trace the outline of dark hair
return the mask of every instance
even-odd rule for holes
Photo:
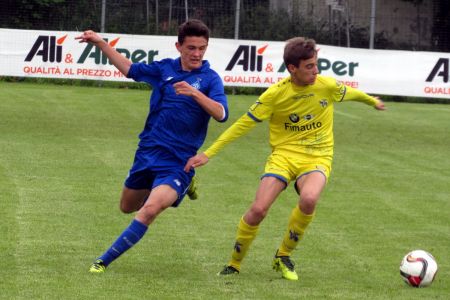
[[[317,53],[315,40],[311,39],[307,39],[303,37],[294,37],[296,38],[288,39],[284,49],[284,53],[283,57],[286,68],[290,64],[297,66],[299,65],[301,60],[305,60],[314,57]]]
[[[204,37],[208,42],[209,40],[209,28],[201,21],[197,19],[190,19],[179,26],[178,33],[178,41],[181,45],[182,44],[187,36],[191,36]]]

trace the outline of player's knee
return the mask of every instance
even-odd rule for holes
[[[253,223],[257,223],[258,224],[264,219],[268,212],[268,209],[263,207],[255,206],[250,209],[250,216]]]
[[[165,207],[154,205],[145,205],[140,209],[138,210],[137,217],[144,223],[148,225],[148,224],[152,223],[161,212],[164,211]]]
[[[305,191],[300,194],[300,199],[301,207],[306,209],[309,210],[314,210],[317,203],[319,199],[320,194]]]
[[[136,209],[138,208],[128,205],[130,204],[126,203],[121,202],[119,206],[119,207],[121,211],[122,212],[126,214],[132,213],[138,210]]]

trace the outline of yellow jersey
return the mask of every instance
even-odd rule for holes
[[[299,86],[292,83],[290,76],[268,88],[250,108],[247,113],[240,118],[217,139],[204,153],[209,157],[215,155],[223,146],[246,133],[258,123],[265,120],[269,120],[270,142],[273,151],[279,150],[291,153],[305,153],[316,156],[332,156],[334,140],[333,135],[333,113],[334,103],[349,100],[358,101],[374,106],[378,100],[356,89],[346,86],[333,78],[319,75],[313,85]]]

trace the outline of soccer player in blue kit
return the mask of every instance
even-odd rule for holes
[[[150,101],[150,111],[143,131],[139,136],[140,140],[133,164],[125,181],[120,201],[120,210],[125,213],[137,212],[132,222],[106,252],[96,259],[89,269],[90,273],[103,273],[108,265],[140,240],[156,217],[168,207],[177,207],[189,189],[195,172],[185,173],[183,168],[189,157],[194,156],[205,140],[208,123],[211,117],[220,122],[226,121],[228,117],[228,106],[223,84],[219,76],[203,58],[209,42],[209,29],[202,21],[191,19],[179,26],[178,39],[175,45],[180,54],[180,58],[174,59],[169,58],[149,63],[133,63],[113,48],[98,34],[89,30],[75,38],[82,42],[87,42],[99,47],[117,69],[129,78],[150,84],[153,89]]]

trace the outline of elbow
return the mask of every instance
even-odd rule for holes
[[[224,117],[220,119],[217,119],[215,120],[221,123],[223,123],[227,121],[228,119],[228,115],[224,116]]]
[[[223,123],[227,121],[228,119],[228,109],[222,106],[222,109],[220,117],[214,119],[217,121],[221,123]]]

